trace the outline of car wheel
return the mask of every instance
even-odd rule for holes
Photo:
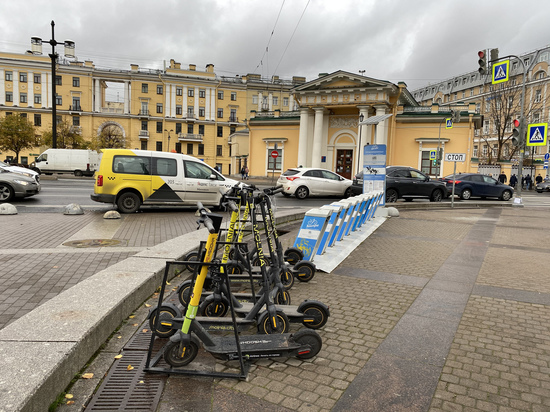
[[[461,194],[460,196],[462,200],[469,200],[471,197],[472,193],[470,189],[464,189]]]
[[[507,190],[505,190],[501,195],[500,200],[507,201],[511,199],[512,195],[511,191]]]
[[[392,203],[396,202],[398,198],[398,194],[396,190],[394,189],[388,189],[386,192],[386,202],[388,203]]]
[[[300,199],[304,199],[308,197],[309,196],[309,192],[308,188],[304,186],[300,186],[300,187],[296,189],[295,194],[296,198]]]
[[[120,212],[125,213],[134,213],[139,209],[141,205],[141,201],[138,195],[132,192],[124,192],[117,200],[117,206]]]
[[[77,177],[81,177],[83,176],[83,172],[80,170],[76,170],[74,173],[75,176]]]
[[[441,202],[443,197],[443,193],[441,190],[437,189],[433,191],[433,192],[430,199],[431,202]]]
[[[345,190],[344,194],[344,198],[347,198],[353,196],[352,192],[351,187],[349,187]]]
[[[541,193],[544,191],[540,190],[537,190],[537,193]]]
[[[0,202],[6,202],[11,201],[11,200],[14,196],[14,191],[11,186],[8,185],[3,183],[0,183]]]

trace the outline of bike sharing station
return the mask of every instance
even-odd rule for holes
[[[338,201],[306,212],[294,245],[303,252],[304,258],[314,262],[318,270],[329,273],[335,268],[361,243],[383,223],[388,212],[377,207],[385,204],[386,145],[368,145],[364,147],[363,176],[363,194]]]

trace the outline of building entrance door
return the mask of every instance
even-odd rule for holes
[[[336,156],[336,172],[345,178],[352,179],[352,170],[353,162],[352,164],[353,154],[353,150],[346,150],[338,149]]]

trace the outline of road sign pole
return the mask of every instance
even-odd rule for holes
[[[451,202],[451,207],[454,208],[454,201],[455,191],[456,167],[457,162],[455,160],[454,162],[453,179],[452,191]]]

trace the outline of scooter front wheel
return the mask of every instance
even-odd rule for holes
[[[284,254],[284,258],[289,264],[293,265],[297,263],[303,259],[303,253],[299,248],[291,247],[285,250]]]
[[[150,315],[149,320],[149,325],[152,332],[157,336],[161,338],[167,338],[173,335],[176,331],[176,329],[172,327],[172,318],[179,318],[183,315],[177,311],[173,308],[169,306],[162,305],[159,311],[158,307],[153,310]],[[157,319],[157,314],[159,314],[159,318],[158,325],[156,325]]]
[[[222,317],[226,315],[228,311],[229,307],[229,300],[225,297],[223,295],[219,301],[211,300],[213,301],[204,301],[199,305],[198,314],[199,316],[214,317]]]
[[[190,280],[186,280],[178,287],[177,292],[178,299],[181,304],[183,307],[187,307],[188,303],[189,303],[191,298],[190,298],[192,286],[192,281]]]
[[[304,346],[304,350],[300,350],[299,354],[296,357],[300,359],[309,359],[317,355],[320,351],[322,347],[322,339],[317,332],[309,329],[302,329],[292,335],[291,339],[292,339],[297,343]],[[306,348],[306,345],[309,346],[309,349]]]
[[[180,367],[185,366],[192,362],[196,356],[198,352],[198,347],[196,343],[192,341],[185,345],[180,342],[174,342],[170,341],[166,346],[164,354],[164,359],[170,366],[175,367]]]
[[[294,284],[294,280],[295,281],[293,272],[290,269],[286,268],[282,270],[280,277],[281,282],[286,291],[287,290],[291,289]]]
[[[268,311],[264,311],[258,320],[258,332],[261,334],[278,334],[287,333],[289,329],[289,320],[287,316],[284,312],[280,311],[276,311],[276,328],[273,327]]]
[[[199,259],[199,255],[198,251],[192,251],[183,256],[183,260],[186,261],[198,261]],[[190,263],[185,265],[185,269],[192,273],[195,267],[196,266]]]
[[[274,303],[280,305],[290,305],[291,303],[291,298],[289,293],[285,290],[281,291],[278,291],[274,299]]]
[[[294,266],[294,270],[295,274],[300,281],[304,282],[308,282],[314,278],[315,272],[315,266],[312,262],[303,260],[299,262]]]
[[[311,303],[304,306],[303,313],[306,317],[313,318],[313,321],[307,320],[302,321],[303,325],[311,329],[318,329],[324,326],[327,322],[329,314],[327,312],[325,308],[320,305],[313,303]]]

